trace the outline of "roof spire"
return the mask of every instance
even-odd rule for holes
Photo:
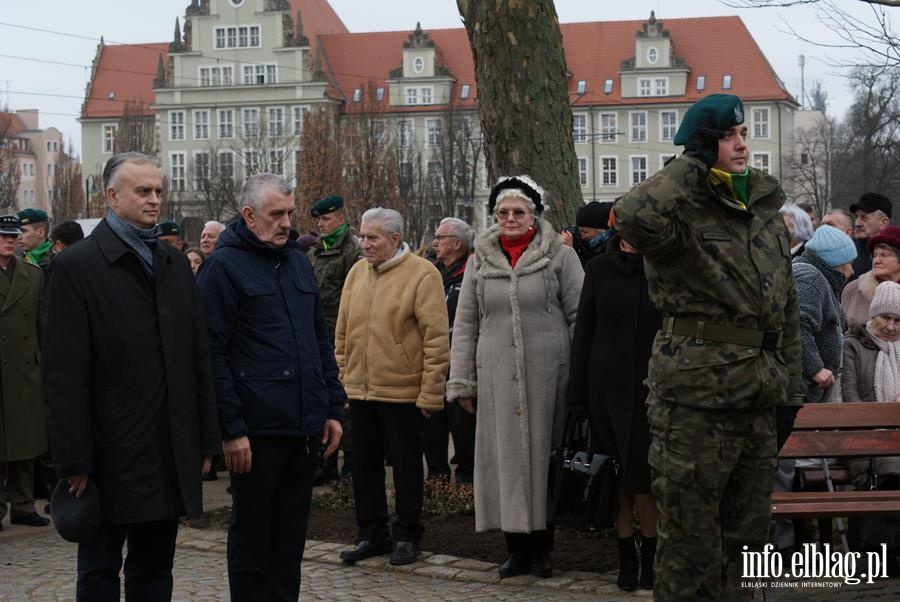
[[[176,16],[175,22],[175,26],[173,40],[174,45],[181,45],[182,38],[179,18]]]
[[[164,87],[166,82],[165,69],[163,58],[163,54],[159,54],[158,57],[157,71],[156,76],[154,80],[154,87],[159,88]]]
[[[308,46],[309,42],[308,38],[304,35],[303,30],[303,26],[302,21],[301,12],[299,9],[296,14],[295,25],[295,31],[294,40],[297,45],[302,46]]]

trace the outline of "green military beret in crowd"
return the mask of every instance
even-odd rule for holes
[[[158,224],[159,232],[160,235],[163,236],[171,235],[180,236],[181,232],[180,228],[176,222],[172,221],[163,221]]]
[[[716,130],[726,130],[744,122],[744,109],[741,99],[734,95],[720,94],[711,94],[694,103],[685,114],[674,138],[674,145],[684,145],[697,128],[706,128]]]
[[[322,215],[336,211],[344,207],[344,201],[341,196],[335,195],[329,195],[317,201],[312,207],[310,211],[311,216],[317,218]]]
[[[18,218],[22,226],[36,223],[49,222],[49,218],[47,213],[41,210],[33,208],[28,208],[18,212]]]

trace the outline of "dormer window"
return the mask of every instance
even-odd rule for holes
[[[465,84],[461,86],[460,98],[463,99],[468,99],[470,92],[470,86],[469,84]]]
[[[360,102],[361,98],[362,92],[361,88],[358,88],[354,90],[353,97],[353,102]]]
[[[656,48],[650,48],[647,53],[647,57],[648,63],[652,64],[656,64],[658,57],[658,52]]]
[[[611,79],[606,79],[604,83],[604,94],[611,94],[613,90],[613,80]]]
[[[723,84],[722,88],[727,90],[732,88],[732,75],[730,74],[726,74],[723,78]]]
[[[424,59],[421,57],[416,57],[413,63],[413,69],[416,74],[421,74],[424,70]]]
[[[699,93],[705,89],[706,77],[705,75],[701,75],[697,77],[696,82],[696,89]]]
[[[376,100],[379,102],[383,101],[384,97],[384,87],[380,87],[376,89]]]
[[[586,90],[586,80],[579,80],[577,83],[577,87],[576,89],[577,93],[581,95],[585,94]]]

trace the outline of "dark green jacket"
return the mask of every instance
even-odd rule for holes
[[[792,271],[788,232],[778,211],[784,195],[776,179],[760,171],[750,168],[748,209],[740,209],[727,187],[710,184],[707,167],[699,161],[683,155],[630,191],[615,207],[617,227],[624,238],[644,253],[651,299],[662,314],[740,328],[783,331],[783,341],[780,350],[763,351],[759,348],[674,335],[657,334],[647,382],[654,397],[683,405],[707,409],[731,409],[802,403],[803,387],[800,365],[799,312]]]
[[[340,304],[341,294],[346,277],[352,267],[361,257],[361,251],[357,238],[348,230],[344,235],[337,239],[334,245],[328,250],[323,249],[321,238],[317,239],[306,253],[312,265],[318,282],[320,299],[331,335],[332,343]]]

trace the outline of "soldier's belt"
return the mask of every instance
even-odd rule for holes
[[[765,350],[781,349],[783,335],[781,331],[758,330],[715,324],[693,319],[679,318],[670,316],[663,319],[662,331],[667,335],[675,335],[693,337],[699,342],[706,340],[756,347]]]

